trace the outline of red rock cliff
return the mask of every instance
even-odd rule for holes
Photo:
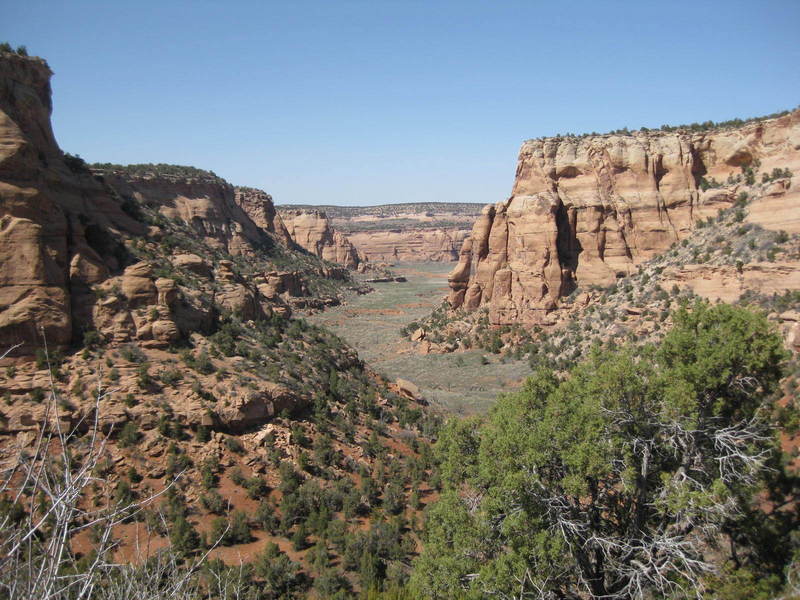
[[[491,323],[536,323],[579,285],[606,284],[685,237],[696,221],[733,202],[732,194],[715,189],[701,190],[702,179],[722,181],[742,174],[743,167],[753,167],[757,177],[778,167],[800,174],[800,110],[782,117],[747,124],[739,128],[700,133],[651,131],[617,135],[538,139],[525,142],[520,152],[512,194],[508,200],[485,208],[462,248],[459,263],[450,276],[450,305],[471,310],[483,306],[489,307]],[[792,231],[800,230],[800,212],[796,208],[800,195],[799,177],[792,178],[790,186],[768,194],[750,210],[751,221]]]
[[[292,247],[293,241],[280,216],[277,212],[271,196],[264,191],[254,188],[237,186],[233,189],[235,193],[234,201],[250,218],[258,227],[275,235],[279,242],[288,247]]]
[[[294,242],[315,256],[339,264],[348,268],[355,269],[361,261],[361,257],[345,235],[333,229],[325,213],[318,211],[285,211],[282,217],[288,232]]]
[[[55,141],[50,123],[51,106],[50,69],[42,59],[0,52],[0,350],[21,343],[15,355],[29,354],[46,339],[51,346],[64,346],[72,340],[74,316],[86,305],[82,300],[89,292],[89,286],[104,279],[110,270],[118,268],[115,237],[122,231],[142,233],[143,227],[123,213],[119,202],[77,161],[65,157]]]
[[[396,229],[369,231],[359,231],[348,234],[348,240],[371,262],[448,262],[456,260],[458,256],[458,250],[469,233],[469,229],[447,228],[426,229]]]
[[[197,174],[175,175],[154,170],[135,172],[112,168],[106,169],[93,169],[121,198],[132,198],[171,219],[180,219],[192,226],[208,245],[225,251],[233,255],[253,255],[263,248],[277,242],[289,246],[291,242],[287,231],[275,209],[270,196],[261,190],[235,187],[223,179],[197,169]]]

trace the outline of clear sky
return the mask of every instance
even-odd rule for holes
[[[281,203],[371,204],[420,201],[498,202],[509,195],[522,140],[562,132],[597,131],[762,115],[800,105],[800,0],[585,1],[531,0],[518,2],[488,1],[227,1],[157,2],[0,0],[0,38],[47,59],[54,72],[54,128],[61,147],[92,162],[166,162],[208,168],[236,184],[261,187]]]

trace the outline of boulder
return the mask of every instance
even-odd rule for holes
[[[421,398],[421,393],[419,387],[415,384],[407,380],[401,378],[397,378],[395,383],[396,383],[399,393],[409,399],[416,400]]]
[[[158,303],[158,291],[153,280],[153,271],[151,265],[146,262],[140,262],[126,268],[121,279],[121,286],[122,292],[127,299],[129,307],[137,307]]]
[[[187,254],[179,254],[174,256],[171,261],[175,267],[182,268],[203,277],[210,277],[212,271],[210,265],[203,259],[199,255],[189,253]]]
[[[236,396],[223,405],[218,404],[216,410],[219,426],[226,430],[240,432],[257,426],[262,425],[282,411],[287,410],[291,411],[303,405],[301,400],[292,394],[289,389],[281,385],[273,383],[265,383],[257,390],[250,390]]]
[[[180,337],[180,332],[175,322],[171,320],[156,320],[151,326],[152,338],[156,341],[160,342],[165,345],[168,345],[177,341]]]
[[[158,278],[155,282],[155,286],[157,290],[157,304],[165,306],[171,306],[177,297],[177,286],[174,280],[166,278]]]

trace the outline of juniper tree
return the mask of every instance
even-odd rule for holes
[[[743,530],[777,449],[771,398],[778,385],[785,356],[781,340],[763,316],[725,305],[697,304],[674,315],[675,326],[659,346],[596,353],[561,380],[549,371],[538,371],[520,392],[501,398],[485,422],[463,421],[444,429],[438,444],[445,490],[428,514],[424,552],[416,564],[412,582],[421,597],[452,598],[459,590],[469,598],[581,598],[699,597],[717,566],[711,559],[713,553],[733,552],[743,562],[752,548],[731,533]]]

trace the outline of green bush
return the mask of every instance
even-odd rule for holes
[[[179,516],[172,525],[170,533],[170,539],[173,549],[182,554],[190,554],[194,552],[199,548],[200,542],[200,538],[197,532],[194,528],[183,516]]]
[[[224,442],[225,446],[228,450],[237,454],[243,454],[245,451],[244,447],[240,441],[232,436],[226,437]]]
[[[213,514],[220,515],[224,514],[226,512],[227,502],[216,490],[212,490],[209,492],[201,495],[199,499],[202,506],[209,512]]]
[[[166,385],[173,387],[179,382],[183,379],[182,373],[179,369],[175,368],[165,369],[159,373],[159,377],[160,381]]]
[[[774,513],[762,512],[762,498],[779,489],[784,476],[771,418],[786,355],[782,340],[764,316],[722,304],[714,306],[699,302],[672,315],[674,326],[659,345],[596,352],[563,378],[540,369],[519,393],[502,396],[487,418],[455,421],[440,431],[436,449],[445,485],[440,498],[427,512],[424,551],[415,564],[412,583],[418,597],[446,599],[463,592],[471,597],[514,596],[523,577],[552,597],[570,597],[580,590],[593,597],[663,597],[679,577],[690,591],[702,588],[709,559],[724,560],[735,536],[738,560],[752,557],[761,577],[779,576],[791,557],[793,525]],[[647,557],[662,552],[658,571],[649,570]],[[704,554],[710,544],[723,555]],[[679,544],[680,553],[667,550],[670,544]],[[693,522],[690,531],[675,524]],[[694,571],[695,559],[707,566]],[[731,446],[725,440],[749,440]]]
[[[120,431],[119,438],[119,445],[124,448],[133,446],[137,444],[141,436],[139,432],[138,427],[134,421],[127,421]]]
[[[278,520],[275,514],[275,510],[272,504],[265,500],[262,500],[259,505],[254,516],[255,520],[265,532],[273,532],[278,525]]]
[[[208,426],[203,425],[199,425],[197,429],[196,436],[197,441],[201,443],[207,443],[211,438],[211,432]]]
[[[269,488],[264,479],[258,476],[253,476],[253,477],[246,479],[243,486],[247,491],[248,495],[251,499],[258,499],[266,496],[269,492]]]
[[[132,344],[121,346],[120,350],[120,354],[125,361],[136,363],[141,363],[145,362],[147,357],[141,349]]]
[[[231,518],[230,528],[226,537],[230,544],[241,544],[250,542],[253,538],[251,533],[251,529],[248,517],[243,511],[234,511]]]

